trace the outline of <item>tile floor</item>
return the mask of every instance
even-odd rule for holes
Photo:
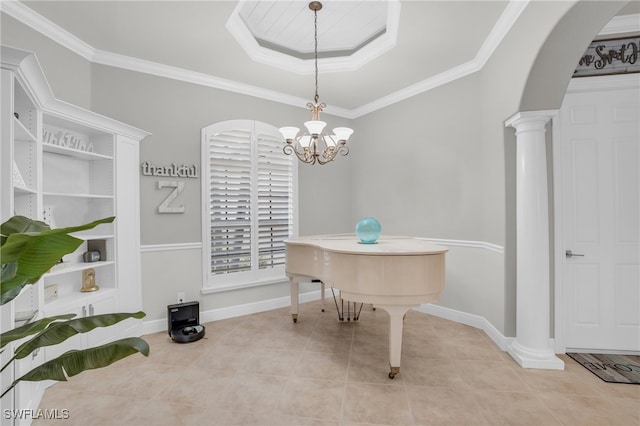
[[[430,425],[640,425],[640,385],[606,384],[567,356],[562,356],[567,366],[563,372],[522,369],[480,330],[415,311],[407,313],[404,326],[404,341],[400,374],[393,380],[387,379],[388,367],[387,338],[388,314],[365,306],[359,322],[338,322],[334,309],[321,313],[319,301],[300,305],[299,323],[293,324],[287,308],[206,324],[206,337],[198,342],[179,344],[171,342],[166,332],[144,336],[151,348],[149,359],[137,354],[104,369],[86,372],[48,389],[39,408],[69,409],[70,418],[65,420],[34,421],[34,425]]]

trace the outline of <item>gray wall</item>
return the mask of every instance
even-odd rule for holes
[[[0,24],[0,44],[15,47],[36,53],[39,61],[45,73],[46,77],[55,97],[84,108],[91,109],[91,64],[79,56],[37,32],[30,29],[2,12]]]
[[[141,145],[141,160],[160,165],[175,163],[196,164],[200,166],[201,128],[220,121],[235,119],[252,119],[272,124],[278,127],[307,120],[310,113],[303,109],[238,94],[100,65],[93,65],[92,76],[93,110],[144,129],[152,133]],[[166,305],[176,302],[176,292],[185,292],[187,300],[199,300],[204,311],[288,296],[289,288],[286,283],[207,295],[201,295],[202,277],[201,250],[170,250],[160,252],[143,252],[143,306],[150,319],[164,318]],[[299,167],[299,230],[301,235],[343,232],[349,232],[351,208],[348,183],[351,178],[350,156],[323,167]],[[201,221],[204,208],[201,202],[201,179],[185,179],[185,189],[176,203],[185,205],[185,214],[157,214],[157,206],[167,195],[166,190],[157,190],[157,177],[141,176],[141,236],[143,245],[192,243],[202,241]],[[331,121],[337,125],[348,125],[348,120],[330,117]],[[359,140],[354,137],[354,146]]]
[[[310,114],[306,110],[239,94],[101,65],[92,65],[93,110],[144,129],[152,133],[141,145],[141,161],[162,165],[174,163],[200,164],[201,128],[217,122],[234,119],[252,119],[265,122],[278,127],[307,120]],[[300,234],[335,232],[345,232],[349,225],[350,209],[348,189],[344,182],[350,182],[350,157],[319,170],[308,167],[299,167],[300,221]],[[201,227],[201,179],[189,179],[185,181],[185,189],[177,203],[185,205],[185,214],[157,214],[157,206],[166,196],[166,190],[157,190],[157,177],[141,176],[141,224],[143,245],[200,242],[202,238]],[[332,117],[331,121],[337,125],[348,125],[348,120]],[[326,200],[333,200],[329,207]],[[353,138],[356,145],[359,139]]]

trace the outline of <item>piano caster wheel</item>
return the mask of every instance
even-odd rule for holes
[[[298,315],[296,314],[292,314],[292,319],[294,323],[297,323],[297,319]]]
[[[394,379],[395,376],[399,373],[400,367],[391,367],[391,371],[389,372],[388,376],[390,379]]]

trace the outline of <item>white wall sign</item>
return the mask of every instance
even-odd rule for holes
[[[43,126],[43,143],[69,148],[92,153],[96,151],[93,144],[88,137],[52,126]]]
[[[178,196],[184,189],[184,182],[174,181],[158,181],[158,189],[167,188],[175,188],[170,193],[161,203],[158,207],[158,213],[184,213],[185,209],[184,205],[172,206],[171,204]]]
[[[194,165],[172,163],[171,165],[162,166],[154,165],[146,161],[141,164],[141,172],[143,176],[173,177],[176,178],[198,178],[198,167]],[[157,180],[158,189],[170,188],[174,189],[162,201],[158,207],[158,213],[185,213],[185,205],[173,205],[176,199],[185,187],[185,182],[176,180]]]
[[[174,177],[187,178],[198,178],[198,169],[196,165],[186,165],[188,164],[177,165],[175,162],[168,166],[159,166],[153,165],[147,162],[143,162],[141,167],[142,169],[142,174],[146,176]]]

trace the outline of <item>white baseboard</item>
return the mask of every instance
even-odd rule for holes
[[[200,322],[204,323],[247,315],[290,306],[291,300],[289,296],[257,302],[205,311],[200,313]],[[155,320],[147,321],[143,323],[143,334],[150,334],[163,331],[167,332],[167,318]],[[299,302],[304,303],[320,299],[320,290],[304,293],[299,294]],[[325,297],[331,297],[330,289],[325,289]]]
[[[502,351],[506,351],[508,347],[514,338],[504,336],[484,317],[432,304],[425,304],[414,309],[418,311],[477,328],[483,330]],[[290,306],[290,297],[286,296],[252,303],[203,311],[200,315],[200,322],[204,323],[252,314]],[[143,322],[143,334],[151,334],[167,330],[167,319],[160,319]],[[299,302],[302,303],[319,300],[321,291],[318,290],[299,294]],[[326,288],[325,293],[326,299],[331,297],[331,288]]]
[[[502,351],[506,351],[509,345],[514,338],[506,337],[485,318],[477,315],[464,312],[432,304],[425,304],[415,309],[417,310],[432,315],[483,330]]]

